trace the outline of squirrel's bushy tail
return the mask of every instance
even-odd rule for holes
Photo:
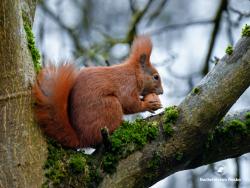
[[[74,64],[65,63],[57,66],[50,64],[41,70],[37,77],[37,81],[33,87],[33,94],[35,98],[36,102],[35,113],[37,120],[43,131],[50,137],[54,139],[60,143],[64,146],[69,147],[74,147],[74,148],[79,146],[79,140],[77,135],[75,131],[71,125],[68,114],[68,99],[72,88],[78,74]]]

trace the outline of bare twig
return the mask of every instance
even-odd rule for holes
[[[148,26],[152,24],[152,23],[161,13],[163,9],[168,1],[169,0],[161,0],[161,2],[159,3],[157,8],[149,15],[149,19],[147,23]]]
[[[135,8],[135,12],[134,10],[131,21],[129,25],[129,29],[128,30],[125,38],[128,43],[131,44],[132,44],[133,39],[134,37],[137,33],[136,29],[138,24],[139,24],[141,20],[150,7],[151,5],[154,1],[152,0],[148,0],[148,1],[142,10],[136,10]]]
[[[222,14],[225,9],[226,11],[227,3],[228,3],[227,0],[221,0],[220,4],[215,17],[214,20],[215,24],[214,22],[213,30],[211,35],[210,42],[207,55],[205,61],[204,66],[202,72],[203,75],[206,75],[208,73],[209,69],[209,62],[211,57],[215,42],[219,29],[221,21]]]
[[[133,13],[137,12],[136,11],[136,9],[135,5],[134,0],[129,0],[129,3],[132,14]]]
[[[227,20],[226,18],[227,22],[227,33],[228,39],[230,44],[233,45],[234,43],[233,32],[232,34],[233,21],[232,23],[230,12],[227,10],[229,9],[226,10],[227,16]]]
[[[165,32],[169,30],[178,29],[185,27],[196,25],[211,24],[215,21],[213,20],[210,19],[206,20],[192,21],[184,23],[170,24],[154,30],[148,32],[148,34],[153,35],[157,35],[161,33],[161,32]]]
[[[80,42],[79,37],[76,33],[74,29],[71,28],[64,24],[62,20],[52,12],[46,4],[47,3],[42,2],[40,5],[41,7],[50,17],[51,18],[64,30],[68,33],[75,45],[76,49],[76,54],[74,55],[79,55],[79,52],[84,53],[86,50],[86,48],[82,46]]]
[[[235,7],[230,6],[229,5],[228,10],[233,12],[239,15],[238,16],[237,22],[240,22],[243,17],[250,17],[250,12],[243,12],[234,8]]]

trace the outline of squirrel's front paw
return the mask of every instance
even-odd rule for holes
[[[162,108],[161,102],[160,101],[159,96],[153,93],[151,94],[146,95],[144,98],[143,97],[145,107],[147,111],[149,111],[153,113],[155,111],[161,108]]]

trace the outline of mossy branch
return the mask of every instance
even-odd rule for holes
[[[224,118],[220,122],[213,131],[208,134],[207,140],[204,147],[203,153],[190,163],[187,168],[194,168],[202,165],[209,164],[228,158],[234,158],[239,156],[250,151],[249,143],[250,141],[250,109],[247,109],[240,111],[229,114]]]

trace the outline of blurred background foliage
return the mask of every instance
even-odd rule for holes
[[[178,105],[181,101],[225,53],[225,49],[229,45],[233,46],[240,37],[241,28],[246,24],[250,24],[250,0],[244,0],[155,0],[84,0],[40,0],[37,9],[33,29],[36,36],[36,43],[42,54],[44,64],[48,60],[56,62],[67,59],[73,59],[80,66],[86,67],[91,66],[109,66],[121,62],[128,56],[131,43],[135,35],[147,34],[151,36],[154,45],[151,60],[161,74],[165,91],[161,98],[164,107],[171,105]],[[195,188],[200,187],[205,188],[220,187],[250,187],[250,155],[246,154],[238,158],[227,160],[195,169],[177,173],[156,184],[155,187],[191,187]],[[231,109],[232,110],[250,107],[250,90],[248,89]],[[242,181],[228,181],[202,182],[199,178],[240,178]],[[141,116],[150,115],[145,113]]]

